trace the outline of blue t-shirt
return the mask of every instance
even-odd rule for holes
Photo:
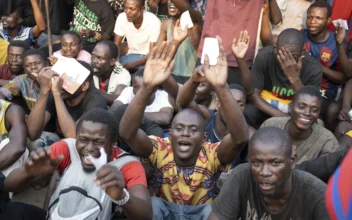
[[[20,29],[19,34],[13,39],[16,40],[24,41],[28,44],[31,45],[36,39],[33,35],[33,28],[32,28],[21,26]],[[2,28],[4,29],[0,29],[0,38],[1,38],[9,42],[11,42],[11,38],[8,32],[8,29],[6,28]]]
[[[309,37],[309,33],[307,29],[302,30],[302,31],[304,35],[305,44],[304,46],[306,51],[311,54],[314,58],[318,60],[322,66],[335,70],[336,70],[336,66],[338,57],[338,53],[336,44],[335,39],[335,34],[331,31],[328,39],[324,42],[319,43],[312,41]],[[336,84],[329,79],[324,76],[323,75],[320,89],[326,91],[327,91],[333,95],[334,96],[336,96],[337,92],[337,84]]]

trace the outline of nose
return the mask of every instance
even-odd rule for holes
[[[187,127],[183,129],[182,132],[181,136],[184,136],[189,137],[190,136],[190,132],[189,127],[188,129]]]
[[[90,153],[95,151],[95,148],[91,140],[86,146],[87,151]]]
[[[260,172],[260,176],[264,177],[268,177],[271,176],[271,172],[270,168],[268,164],[264,164],[261,169]]]

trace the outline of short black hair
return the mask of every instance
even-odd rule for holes
[[[316,1],[318,2],[313,2],[315,3],[311,4],[307,11],[309,14],[310,9],[313,8],[326,8],[327,10],[327,15],[329,19],[332,15],[332,8],[330,4],[324,1]]]
[[[321,94],[319,89],[313,86],[304,86],[300,89],[294,94],[292,102],[294,103],[301,94],[307,94],[311,96],[316,97],[320,100],[321,100]]]
[[[230,91],[231,89],[235,89],[238,90],[242,92],[246,95],[246,93],[244,89],[241,85],[237,84],[230,84],[229,87]]]
[[[80,35],[78,33],[74,31],[66,31],[62,34],[61,39],[62,39],[64,35],[71,35],[77,38],[79,42],[80,45],[82,43],[82,39]]]
[[[108,141],[112,141],[110,142],[113,143],[117,133],[117,125],[114,118],[110,112],[104,109],[100,108],[94,108],[84,113],[79,119],[76,125],[76,132],[77,134],[84,120],[85,121],[90,121],[96,123],[100,123],[106,125],[107,125],[107,130],[108,134],[107,135]]]
[[[142,7],[146,6],[145,5],[145,1],[143,0],[132,0],[130,1],[135,1],[136,2]]]
[[[12,40],[8,46],[8,52],[11,46],[12,47],[20,47],[24,49],[24,52],[28,50],[29,48],[30,50],[30,45],[25,42],[26,41],[15,40],[13,42]]]
[[[11,1],[10,10],[10,14],[15,13],[20,17],[18,18],[24,18],[25,14],[25,9],[29,7],[31,7],[30,2],[25,0],[13,0]],[[6,15],[8,15],[7,13]]]
[[[291,139],[287,133],[283,130],[277,127],[263,127],[265,128],[261,128],[254,133],[249,142],[249,149],[251,149],[254,145],[254,144],[259,142],[262,144],[267,144],[274,145],[280,147],[286,152],[287,156],[291,157],[292,153],[292,143]]]
[[[286,45],[295,46],[303,49],[304,45],[304,37],[302,33],[296,29],[292,28],[288,28],[281,32],[277,40],[277,45],[280,49],[281,46]]]
[[[38,49],[31,49],[27,50],[26,52],[24,52],[22,56],[24,60],[27,56],[35,55],[37,55],[45,62],[46,62],[46,58],[44,52]]]
[[[113,58],[117,59],[119,55],[119,49],[115,43],[109,40],[102,40],[98,42],[97,45],[102,44],[108,47],[109,49],[110,54],[111,58]]]
[[[93,78],[94,74],[93,67],[92,69],[91,65],[84,61],[78,60],[77,61],[88,70],[90,71],[90,74],[89,75],[84,82],[91,82]]]

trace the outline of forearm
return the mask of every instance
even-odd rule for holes
[[[8,191],[13,192],[19,192],[24,191],[27,187],[35,178],[34,176],[29,176],[25,170],[25,169],[26,168],[22,167],[14,170],[7,176],[4,182],[5,189]]]
[[[296,92],[303,87],[302,80],[301,82],[300,78],[295,78],[297,79],[290,80],[290,82],[294,91],[295,92]]]
[[[128,219],[144,220],[145,219],[152,219],[152,213],[151,211],[152,209],[150,200],[145,200],[132,195],[130,195],[130,199],[129,200],[126,204],[122,206],[124,214],[126,215]],[[138,211],[136,211],[136,207],[138,207]]]
[[[248,141],[248,126],[245,119],[243,114],[239,106],[234,99],[229,89],[227,84],[224,86],[216,86],[214,89],[216,93],[218,98],[225,117],[227,127],[233,141],[233,144],[238,145],[245,143]]]
[[[161,126],[166,126],[170,124],[171,122],[171,116],[164,112],[147,112],[143,114],[148,118],[148,119],[153,121],[157,124]]]
[[[271,23],[276,25],[280,23],[281,21],[282,23],[282,16],[280,8],[279,8],[277,3],[276,0],[270,0],[269,3],[269,7],[270,19]]]
[[[113,104],[115,100],[119,97],[119,93],[118,95],[116,94],[108,94],[104,92],[100,91],[100,92],[107,102],[109,106]]]
[[[172,98],[176,100],[177,98],[178,93],[179,89],[179,86],[175,79],[171,76],[170,76],[168,80],[165,81],[162,85],[165,91],[170,95],[171,95]],[[0,94],[1,96],[1,92]]]
[[[38,4],[37,0],[31,0],[31,2],[33,10],[35,20],[36,24],[36,26],[40,29],[38,30],[44,31],[46,28],[46,26],[43,15],[42,14],[38,5]]]
[[[31,140],[35,140],[39,138],[42,133],[44,129],[45,114],[46,110],[46,106],[49,94],[49,92],[45,93],[41,91],[40,92],[37,102],[29,115],[27,122],[28,131],[28,135]]]
[[[262,17],[262,21],[261,28],[260,37],[263,47],[274,44],[273,43],[272,34],[270,21],[268,12],[264,12]]]
[[[252,81],[252,74],[247,65],[246,61],[243,59],[236,59],[241,73],[241,82],[246,92],[247,96],[249,96],[254,93],[254,89]]]
[[[187,108],[189,104],[193,101],[196,91],[199,85],[199,83],[195,82],[192,81],[192,78],[186,81],[186,82],[180,90],[176,100],[178,104],[179,104],[181,108]]]
[[[120,127],[124,129],[120,129],[120,134],[125,141],[130,139],[135,135],[139,128],[144,116],[144,113],[145,109],[149,102],[150,98],[153,93],[154,88],[143,84],[139,89],[135,97],[134,97],[129,105],[128,109],[132,111],[126,111],[120,123]]]
[[[286,114],[277,109],[272,106],[267,102],[256,92],[254,92],[252,96],[249,97],[249,101],[257,108],[261,111],[269,116],[274,117],[283,117],[287,116]]]
[[[25,143],[22,142],[24,141],[21,141],[14,139],[4,146],[4,147],[0,152],[0,170],[4,170],[11,166],[14,163],[20,158],[25,151]]]
[[[344,74],[348,79],[352,77],[352,63],[348,58],[343,44],[337,46],[339,59],[342,70]]]
[[[346,83],[343,93],[342,104],[342,109],[350,110],[352,105],[352,96],[351,98],[352,90],[352,79],[350,80]]]
[[[54,94],[55,105],[58,119],[59,124],[63,134],[65,138],[76,138],[76,126],[75,122],[72,118],[68,111],[60,94]]]
[[[11,80],[6,80],[0,79],[0,85],[1,87],[8,84],[10,81]]]
[[[343,73],[342,73],[338,71],[330,70],[332,69],[323,66],[323,76],[327,78],[333,82],[337,84],[344,84],[346,80],[346,78]]]

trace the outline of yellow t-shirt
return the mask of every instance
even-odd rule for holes
[[[2,39],[0,39],[0,65],[7,63],[7,51],[9,43],[6,41]]]
[[[153,136],[149,136],[154,146],[153,153],[148,157],[154,169],[154,195],[173,203],[185,205],[190,205],[211,204],[213,200],[216,187],[216,182],[221,172],[225,170],[218,159],[217,154],[219,143],[212,144],[208,142],[203,143],[202,147],[195,165],[194,167],[186,168],[182,168],[177,166],[174,160],[174,156],[169,138],[161,138]]]
[[[0,142],[8,137],[8,132],[6,128],[5,119],[5,115],[7,108],[12,104],[9,102],[7,102],[3,100],[0,100]]]

